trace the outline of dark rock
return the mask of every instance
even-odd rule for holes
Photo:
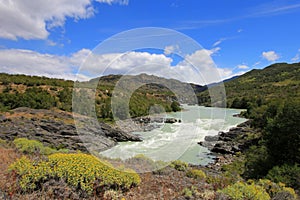
[[[249,123],[248,121],[243,123],[236,127],[231,128],[228,132],[219,132],[219,134],[215,136],[206,136],[205,138],[205,142],[199,142],[198,144],[202,145],[202,146],[206,147],[213,152],[219,154],[235,154],[238,152],[243,151],[251,146],[256,141],[252,140],[251,141],[246,139],[247,135],[246,134],[250,131],[252,131],[248,128],[250,127],[250,121]]]
[[[8,119],[3,115],[1,116],[0,117],[0,123],[5,121],[6,120]]]
[[[219,139],[219,135],[214,135],[216,136],[205,136],[204,140],[208,142],[212,142],[220,140]]]
[[[232,147],[227,144],[223,142],[222,142],[215,144],[215,145],[211,150],[212,152],[222,154],[231,154],[233,153],[232,148]]]
[[[281,191],[283,192],[279,192],[275,194],[272,198],[272,200],[278,200],[291,199],[295,199],[291,193],[286,191]]]
[[[51,124],[48,122],[44,120],[41,121],[46,124],[39,124],[39,127],[49,132],[55,132],[59,131],[60,125],[56,124]]]
[[[0,138],[2,139],[11,141],[18,137],[23,137],[40,141],[48,146],[61,147],[67,148],[71,150],[80,150],[86,152],[88,146],[92,147],[98,151],[107,149],[117,144],[118,141],[142,141],[137,135],[133,135],[112,127],[104,123],[100,123],[96,120],[88,119],[85,117],[80,120],[81,124],[78,128],[73,124],[69,124],[73,121],[73,117],[71,114],[59,111],[45,110],[38,110],[26,108],[19,108],[12,111],[21,117],[9,116],[0,121]],[[31,117],[26,117],[29,113]]]
[[[163,121],[166,123],[172,123],[170,124],[175,123],[177,122],[177,119],[173,118],[167,118]]]
[[[205,141],[200,141],[202,142],[198,142],[198,144],[209,149],[210,151],[214,146],[215,144],[211,142]]]

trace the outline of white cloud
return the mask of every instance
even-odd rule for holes
[[[21,74],[43,76],[68,79],[75,80],[76,77],[74,73],[78,68],[70,63],[70,58],[64,56],[60,56],[48,54],[42,54],[34,51],[21,49],[7,49],[5,50],[0,50],[0,71],[3,72],[13,74]],[[80,78],[83,79],[82,75]]]
[[[130,74],[149,73],[158,71],[161,68],[171,65],[172,59],[167,57],[162,54],[151,54],[147,52],[128,52],[130,53],[122,54],[118,53],[104,54],[99,55],[91,53],[80,70],[93,76],[97,76],[105,74]]]
[[[298,53],[290,60],[293,62],[298,62],[300,59],[300,49],[298,49]]]
[[[180,50],[178,49],[180,49],[178,45],[169,45],[171,46],[166,46],[164,50],[164,54],[167,55],[169,55],[173,53],[177,53],[175,52]]]
[[[269,61],[273,61],[272,62],[277,60],[281,57],[274,51],[267,51],[269,52],[264,52],[262,53],[262,57]]]
[[[59,26],[63,26],[67,17],[74,18],[75,20],[87,18],[92,17],[94,10],[91,4],[91,0],[45,0],[41,1],[21,0],[15,0],[13,1],[0,1],[0,25],[1,23],[0,37],[15,40],[20,37],[26,39],[46,39],[49,34],[47,27],[49,28]]]
[[[95,11],[93,5],[93,0],[40,0],[36,1],[28,0],[16,0],[12,1],[6,0],[2,0],[0,3],[0,22],[1,26],[0,33],[0,38],[15,40],[19,38],[30,39],[47,39],[49,32],[52,28],[64,26],[66,19],[71,18],[75,20],[86,19],[94,15]],[[128,0],[97,0],[97,2],[110,4],[115,3],[126,5],[128,4]]]
[[[0,50],[0,71],[8,73],[34,75],[51,77],[78,80],[85,80],[89,78],[110,74],[136,74],[145,73],[168,78],[174,78],[182,81],[204,84],[220,81],[233,75],[232,70],[216,67],[211,57],[214,53],[218,52],[218,48],[210,50],[202,49],[185,56],[185,60],[180,62],[175,66],[171,66],[173,59],[163,54],[153,54],[146,52],[129,52],[125,54],[115,53],[98,55],[87,49],[83,49],[68,56],[61,56],[48,54],[44,54],[29,50],[15,49],[8,49]],[[81,65],[77,79],[76,74]]]
[[[222,38],[220,39],[213,44],[213,47],[215,47],[219,45],[224,41],[228,39],[226,38]]]
[[[121,5],[128,5],[129,4],[129,0],[96,0],[97,2],[102,3],[107,3],[111,5],[113,3],[117,3]]]
[[[248,69],[249,67],[249,66],[242,64],[243,65],[238,65],[237,68],[240,69]]]
[[[261,64],[261,61],[258,61],[251,66],[254,67],[255,67]]]
[[[47,40],[46,43],[47,41],[47,45],[52,46],[54,46],[59,45],[57,43],[51,40]]]

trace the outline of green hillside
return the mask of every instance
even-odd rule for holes
[[[300,106],[300,63],[289,64],[285,63],[277,63],[260,70],[256,69],[249,72],[239,77],[224,83],[227,101],[227,106],[233,108],[239,108],[248,109],[242,115],[251,120],[251,127],[256,131],[248,139],[251,144],[250,148],[245,153],[243,163],[240,167],[243,171],[242,176],[246,179],[252,179],[267,178],[276,182],[282,182],[299,190],[300,188],[299,182],[300,160]],[[198,94],[199,104],[210,105],[208,90]],[[217,83],[213,89],[220,87]],[[287,199],[282,197],[281,199]]]
[[[289,64],[285,63],[278,63],[267,67],[263,69],[255,69],[251,71],[246,73],[239,77],[224,83],[226,93],[227,107],[238,108],[249,108],[249,106],[255,106],[268,103],[268,102],[291,98],[300,100],[300,63]],[[198,94],[200,104],[208,105],[210,104],[208,91],[206,91]],[[218,85],[213,86],[218,88]]]
[[[149,110],[152,106],[159,105],[167,112],[180,110],[177,101],[189,103],[190,99],[190,94],[192,90],[199,91],[206,88],[196,85],[191,85],[172,79],[166,79],[144,74],[135,76],[108,75],[85,82],[79,82],[81,90],[76,90],[76,92],[89,95],[94,94],[95,102],[91,102],[95,105],[97,115],[100,120],[109,121],[113,119],[111,108],[111,100],[115,86],[118,84],[123,93],[133,88],[134,90],[129,103],[129,113],[131,117],[135,117],[148,115]],[[12,75],[1,73],[0,76],[0,111],[8,111],[20,107],[28,107],[36,109],[46,109],[57,108],[66,111],[72,111],[72,98],[74,83],[73,81],[34,76],[18,75]],[[126,82],[124,86],[119,84],[121,78]],[[126,118],[130,116],[122,116],[122,118]],[[96,88],[95,93],[92,89]]]

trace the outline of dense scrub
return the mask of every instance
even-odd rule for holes
[[[19,177],[19,184],[21,189],[25,192],[41,189],[42,184],[48,180],[54,179],[55,180],[63,180],[71,186],[79,190],[82,190],[90,194],[98,189],[106,190],[111,189],[122,190],[126,190],[140,183],[140,178],[134,171],[130,170],[122,171],[115,169],[107,163],[105,163],[94,156],[80,153],[72,154],[55,153],[47,157],[47,160],[40,160],[39,162],[35,162],[26,157],[21,158],[11,165],[10,169],[16,172]]]
[[[156,113],[159,112],[164,112],[179,111],[180,107],[174,94],[169,89],[159,85],[151,84],[147,84],[137,89],[132,95],[128,107],[122,103],[118,106],[114,112],[115,116],[113,116],[111,105],[112,94],[114,90],[114,87],[120,77],[116,75],[117,76],[100,77],[98,85],[94,86],[93,81],[78,83],[81,89],[77,89],[73,91],[74,82],[60,79],[53,79],[42,77],[19,75],[0,74],[0,111],[8,111],[20,107],[27,107],[37,109],[45,109],[58,108],[65,111],[72,111],[72,97],[78,97],[79,95],[78,101],[82,100],[84,101],[77,104],[82,105],[80,109],[74,111],[83,114],[90,113],[90,111],[85,109],[90,107],[91,104],[95,104],[96,114],[99,120],[108,121],[112,121],[114,117],[125,119],[129,117],[136,117],[148,115],[150,110]],[[86,101],[86,96],[90,96],[90,99],[95,99],[95,102]],[[92,87],[97,87],[96,91],[93,91]],[[94,92],[96,96],[91,96]],[[180,85],[179,81],[175,82]],[[129,108],[129,110],[124,110]]]

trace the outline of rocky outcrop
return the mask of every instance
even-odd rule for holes
[[[125,132],[129,133],[136,132],[141,132],[150,131],[159,128],[164,124],[162,123],[181,123],[181,121],[180,119],[172,118],[166,118],[159,116],[152,116],[150,117],[139,117],[131,119],[121,120],[117,122],[118,129],[120,129]]]
[[[204,141],[199,142],[200,145],[206,147],[212,152],[219,154],[236,154],[237,152],[241,152],[243,151],[256,142],[257,142],[255,139],[251,140],[247,139],[247,135],[251,134],[255,134],[254,130],[250,128],[250,124],[251,122],[250,120],[241,124],[236,127],[232,128],[227,132],[220,132],[218,135],[214,136],[206,136]]]
[[[222,166],[233,162],[236,158],[237,152],[243,152],[249,148],[249,147],[258,143],[260,136],[259,131],[254,129],[250,126],[251,124],[251,119],[241,124],[236,127],[232,128],[227,132],[221,132],[217,135],[213,136],[206,136],[204,141],[197,143],[209,149],[215,157],[214,162],[207,165],[207,167],[215,171],[221,171]]]
[[[38,110],[26,108],[18,108],[0,117],[0,138],[6,140],[11,141],[16,138],[25,137],[23,138],[34,139],[40,141],[46,145],[58,148],[66,148],[71,150],[75,150],[88,151],[86,150],[99,151],[104,150],[112,147],[121,141],[142,141],[138,136],[126,133],[118,129],[113,128],[108,125],[95,120],[91,120],[85,117],[85,120],[79,121],[75,127],[74,119],[71,113],[64,112],[56,110]]]

